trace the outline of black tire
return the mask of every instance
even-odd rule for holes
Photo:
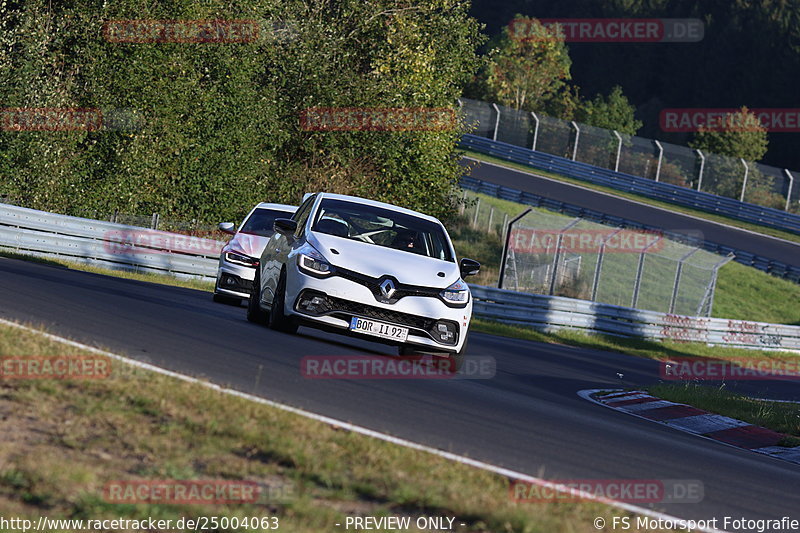
[[[221,303],[229,305],[237,306],[237,307],[241,305],[241,299],[239,298],[227,296],[215,293],[213,296],[213,301],[217,303]]]
[[[284,306],[286,287],[286,273],[284,269],[281,273],[276,289],[269,315],[269,327],[274,330],[289,333],[294,333],[298,330],[298,325],[291,317],[287,317],[284,313]]]
[[[254,323],[265,325],[268,324],[269,314],[261,309],[259,303],[260,298],[259,294],[260,288],[260,271],[257,269],[251,290],[250,297],[248,301],[247,314],[247,320]]]
[[[448,356],[452,363],[452,368],[457,372],[463,367],[468,341],[468,335],[464,340],[461,350],[459,352],[451,353]]]

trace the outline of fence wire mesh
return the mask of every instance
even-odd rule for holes
[[[511,109],[500,114],[500,118],[498,124],[497,136],[496,140],[514,145],[531,147],[534,128],[531,113]]]
[[[624,173],[651,179],[655,179],[656,173],[658,166],[658,153],[655,143],[647,139],[635,136],[626,135],[623,142],[620,157],[620,164],[619,171]]]
[[[476,135],[492,138],[495,130],[495,123],[497,115],[491,104],[480,101],[463,98],[460,101],[463,120],[467,132]]]
[[[467,131],[477,135],[550,154],[641,177],[699,190],[764,206],[800,213],[800,176],[780,168],[709,153],[701,153],[690,148],[641,137],[622,134],[617,135],[614,131],[519,110],[508,107],[462,98],[460,102],[462,113],[468,126]]]
[[[616,166],[616,156],[620,140],[613,132],[608,130],[591,126],[579,126],[580,130],[580,135],[576,153],[576,160],[584,162],[592,165],[614,170]]]
[[[550,154],[571,159],[572,155],[576,131],[570,122],[565,121],[539,114],[537,114],[539,121],[539,128],[536,146],[536,150]],[[501,114],[504,109],[501,107]]]
[[[658,170],[658,181],[689,188],[696,188],[696,178],[699,172],[699,163],[697,153],[692,149],[687,147],[664,142],[660,143],[663,150],[661,166]]]
[[[535,208],[511,226],[500,287],[522,292],[563,296],[655,311],[688,315],[710,316],[718,269],[731,259],[689,245],[667,239],[656,233],[616,228]]]
[[[705,163],[700,190],[729,198],[739,199],[742,189],[745,173],[745,167],[741,161],[736,158],[711,154],[705,154]]]

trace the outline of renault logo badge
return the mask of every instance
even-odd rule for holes
[[[386,279],[380,283],[379,288],[383,296],[387,299],[391,299],[392,295],[395,293],[396,289],[394,283],[391,279]]]

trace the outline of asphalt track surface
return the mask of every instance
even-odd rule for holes
[[[469,355],[492,355],[498,364],[495,378],[486,380],[318,380],[301,377],[300,358],[305,355],[394,354],[392,347],[302,328],[297,335],[278,333],[246,321],[244,308],[212,303],[210,293],[116,278],[14,259],[0,258],[0,317],[45,326],[50,332],[179,372],[208,379],[216,383],[406,439],[548,479],[700,479],[706,493],[701,503],[651,506],[656,509],[683,518],[707,519],[727,516],[772,519],[789,516],[800,520],[800,466],[703,439],[589,403],[575,395],[581,389],[620,386],[619,372],[625,386],[644,385],[658,380],[657,362],[619,354],[531,342],[476,333],[470,337]],[[800,399],[797,383],[787,382],[743,382],[742,391],[785,399]]]
[[[687,233],[705,240],[776,260],[789,265],[800,266],[800,244],[685,215],[594,190],[530,173],[493,164],[473,160],[478,165],[469,173],[472,177],[491,183],[516,189],[582,207],[597,210],[609,215],[620,217],[637,222],[660,227],[665,230]]]

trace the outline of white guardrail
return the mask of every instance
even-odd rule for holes
[[[479,317],[506,323],[528,326],[545,331],[564,329],[582,330],[588,332],[640,338],[698,342],[717,345],[775,350],[800,350],[800,327],[730,319],[686,316],[634,309],[607,304],[561,297],[529,294],[481,286],[471,286],[474,302],[474,314]]]
[[[114,268],[144,272],[166,273],[181,277],[215,279],[219,251],[225,242],[95,220],[59,215],[0,203],[0,248],[41,256],[54,256]],[[470,284],[474,300],[474,312],[477,317],[501,322],[526,326],[545,331],[567,329],[629,337],[699,342],[710,344],[777,350],[800,350],[800,327],[738,320],[685,316],[647,311],[576,299],[522,293]]]
[[[75,261],[91,263],[109,268],[141,272],[169,274],[184,278],[215,279],[219,255],[225,241],[220,241],[108,222],[55,214],[0,203],[0,248],[43,257],[58,257]]]

